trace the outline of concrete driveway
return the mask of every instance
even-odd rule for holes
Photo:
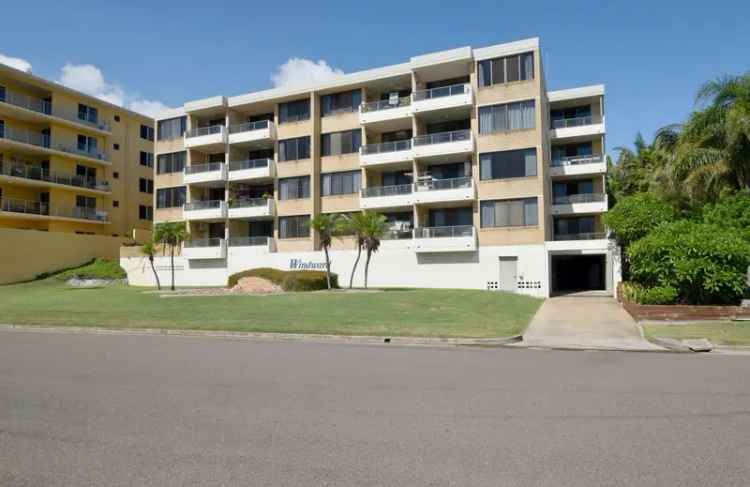
[[[612,297],[598,296],[562,296],[547,299],[532,320],[520,345],[556,348],[637,350],[651,351],[663,349],[645,340],[639,327],[633,319]]]

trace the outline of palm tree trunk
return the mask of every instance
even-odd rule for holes
[[[367,251],[365,267],[364,282],[364,288],[367,289],[368,287],[368,277],[369,265],[371,257],[371,251],[368,247]]]
[[[174,258],[175,246],[171,244],[171,290],[174,291],[175,289],[175,277]]]
[[[358,251],[356,259],[354,263],[352,271],[350,276],[349,289],[353,289],[353,281],[358,264],[359,261],[361,256],[361,252],[362,246],[358,244]]]
[[[158,290],[161,290],[161,287],[159,278],[158,274],[155,269],[153,256],[150,256],[149,259],[150,265],[152,269],[153,274],[154,274]]]
[[[323,248],[325,256],[326,262],[326,273],[327,285],[329,291],[331,289],[330,268],[330,262],[329,257],[328,248],[329,247],[325,246]]]

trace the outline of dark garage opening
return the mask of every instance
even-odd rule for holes
[[[552,289],[553,293],[563,293],[579,291],[606,290],[605,278],[606,274],[606,255],[553,255],[551,259]]]

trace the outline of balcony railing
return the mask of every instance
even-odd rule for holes
[[[475,228],[471,225],[462,225],[460,226],[450,226],[428,227],[421,227],[415,228],[414,232],[415,238],[444,238],[467,237],[472,237]]]
[[[605,239],[607,235],[603,232],[577,232],[579,233],[557,234],[554,235],[554,241],[577,240],[592,240]]]
[[[58,173],[44,169],[40,167],[18,162],[11,161],[9,164],[0,164],[0,174],[3,175],[37,181],[41,181],[64,185],[101,191],[110,191],[110,187],[108,182],[82,176]]]
[[[94,208],[80,207],[73,207],[70,212],[60,211],[56,211],[53,213],[57,216],[67,217],[106,222],[108,218],[108,212]]]
[[[228,245],[232,247],[264,246],[267,245],[271,237],[265,236],[256,236],[254,237],[230,237],[228,240]]]
[[[388,100],[382,100],[371,102],[366,102],[361,105],[361,112],[368,112],[384,110],[401,107],[408,106],[411,104],[411,96],[404,96],[406,97],[401,97],[396,100],[396,103],[392,103],[390,99]]]
[[[589,125],[593,124],[593,116],[583,116],[581,117],[568,118],[552,120],[552,126],[554,129],[563,128],[577,127],[582,126]]]
[[[368,144],[361,147],[362,151],[361,153],[366,155],[371,154],[395,152],[399,151],[410,150],[412,146],[412,140],[409,139],[404,140],[372,144]]]
[[[451,189],[468,188],[472,187],[473,181],[471,177],[458,177],[460,178],[440,179],[436,179],[425,181],[420,181],[417,185],[417,190],[420,191],[449,190]]]
[[[580,194],[575,194],[563,196],[555,196],[553,201],[555,205],[564,204],[587,203],[600,202],[605,201],[605,194],[601,193],[584,193]]]
[[[599,163],[603,161],[603,156],[600,154],[593,154],[591,155],[582,155],[570,156],[553,159],[551,163],[551,167],[561,167],[575,165],[588,164]]]
[[[404,184],[402,185],[382,186],[378,186],[363,188],[361,190],[361,197],[372,197],[395,196],[413,193],[413,184]]]
[[[185,211],[193,211],[211,209],[218,209],[222,206],[223,200],[198,200],[185,203],[184,208]]]
[[[470,84],[457,84],[448,86],[416,91],[412,95],[413,101],[417,101],[438,98],[449,96],[458,95],[466,93],[470,90]]]
[[[72,154],[79,155],[99,160],[108,161],[110,156],[104,152],[100,152],[94,148],[83,148],[76,146],[70,146],[63,144],[54,144],[52,148],[60,151]]]
[[[199,248],[216,247],[220,247],[222,243],[223,238],[204,238],[202,239],[196,239],[186,240],[183,244],[184,247],[189,248]]]
[[[50,148],[51,143],[51,139],[49,135],[30,131],[25,129],[20,129],[7,125],[0,126],[0,138],[3,138],[17,142],[36,146],[44,148]]]
[[[197,137],[222,133],[224,129],[224,125],[212,125],[210,126],[193,128],[185,132],[185,137],[188,138]]]
[[[385,233],[381,238],[381,240],[398,240],[413,239],[413,230],[390,230]]]
[[[228,131],[230,134],[237,133],[246,132],[256,130],[265,129],[269,127],[269,120],[260,120],[262,121],[249,122],[241,124],[235,125],[230,125]]]
[[[224,163],[218,162],[214,162],[210,163],[193,164],[189,166],[185,166],[184,171],[185,174],[198,174],[208,172],[216,171],[220,171]]]
[[[268,159],[251,159],[253,160],[230,161],[229,166],[229,170],[232,171],[244,170],[261,168],[268,167],[270,160]]]
[[[0,102],[4,102],[32,111],[46,115],[52,116],[73,122],[88,125],[97,129],[107,131],[111,131],[111,127],[105,122],[99,121],[97,118],[92,120],[80,117],[77,113],[71,113],[63,110],[56,107],[48,100],[43,99],[6,89],[4,98],[0,97]]]
[[[467,129],[468,130],[463,130],[448,132],[443,132],[426,135],[418,136],[413,139],[414,146],[437,144],[470,140],[471,138],[471,131]]]
[[[105,211],[94,208],[80,207],[74,207],[70,209],[55,208],[51,209],[49,204],[37,201],[3,198],[0,202],[0,210],[7,212],[68,218],[81,219],[95,221],[106,222],[109,214]]]
[[[229,203],[229,208],[241,208],[258,207],[267,206],[269,199],[265,198],[240,198],[235,200],[231,200]]]

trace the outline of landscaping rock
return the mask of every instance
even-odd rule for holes
[[[78,288],[93,288],[109,286],[115,284],[120,284],[128,282],[126,279],[82,279],[75,277],[67,280],[66,283],[67,285]]]
[[[257,277],[244,277],[239,279],[236,285],[232,289],[233,292],[247,293],[252,294],[270,294],[283,292],[282,288],[268,280]]]
[[[705,339],[686,339],[682,340],[682,344],[694,352],[710,352],[713,348],[712,344],[709,340]]]

